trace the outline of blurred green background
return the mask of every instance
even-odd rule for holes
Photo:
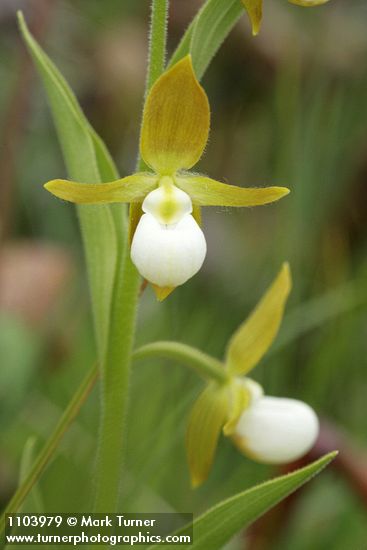
[[[220,358],[230,335],[251,310],[285,259],[290,262],[295,283],[278,340],[253,374],[269,394],[304,399],[316,409],[326,425],[311,458],[338,446],[341,452],[338,461],[285,506],[231,543],[227,548],[254,550],[363,550],[367,548],[367,377],[366,254],[367,242],[367,6],[364,0],[335,0],[317,9],[303,9],[281,0],[265,2],[263,31],[253,40],[245,14],[213,62],[203,81],[212,107],[211,138],[198,169],[220,180],[240,185],[287,185],[293,192],[278,204],[246,210],[205,209],[203,218],[209,253],[202,271],[160,305],[149,288],[142,295],[137,336],[138,344],[161,339],[174,339],[191,344]],[[1,0],[0,9],[0,501],[4,505],[16,487],[20,461],[26,441],[33,435],[39,450],[84,375],[96,359],[80,236],[74,207],[44,192],[41,183],[66,174],[43,91],[18,35],[14,10],[22,8],[35,34],[71,84],[87,116],[109,147],[123,176],[134,170],[145,77],[149,4],[148,0]],[[228,440],[221,440],[210,480],[195,492],[190,489],[184,446],[185,425],[190,407],[202,386],[196,375],[168,361],[136,363],[132,380],[126,481],[120,507],[125,511],[201,511],[225,497],[279,473],[279,469],[257,465],[242,457]],[[98,392],[95,388],[39,484],[40,506],[45,511],[84,511],[91,492],[99,409]],[[171,52],[202,1],[172,0],[169,30]],[[36,503],[31,496],[22,510],[33,511]]]

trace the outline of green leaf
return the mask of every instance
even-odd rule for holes
[[[91,127],[81,110],[73,93],[65,80],[52,62],[42,50],[30,33],[21,12],[18,12],[19,25],[23,37],[43,81],[50,105],[69,176],[73,179],[93,183],[114,179],[118,176],[116,170],[104,144]],[[108,335],[111,299],[117,261],[124,243],[123,232],[125,214],[121,206],[90,206],[84,205],[77,207],[85,250],[98,348],[101,356],[106,345]]]
[[[190,47],[190,51],[193,61],[193,63],[198,79],[201,79],[207,68],[223,42],[237,21],[244,11],[242,4],[239,0],[210,0],[205,5],[199,14],[193,32]]]
[[[221,502],[193,521],[193,545],[182,545],[182,547],[188,547],[192,550],[219,550],[237,533],[250,525],[267,511],[315,476],[337,456],[336,451],[326,455],[320,459],[303,468],[289,474],[274,479],[256,486]],[[149,550],[174,549],[175,545],[157,545],[149,547]],[[187,526],[175,534],[185,534],[191,526]]]
[[[188,28],[172,57],[168,66],[172,66],[189,53],[191,54],[195,71],[198,78],[200,80],[223,42],[239,18],[245,12],[240,0],[207,0]]]

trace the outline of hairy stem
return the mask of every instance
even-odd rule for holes
[[[147,72],[146,87],[146,94],[148,93],[155,82],[163,72],[165,67],[166,50],[167,30],[168,4],[168,0],[153,0],[152,3],[151,17],[150,38],[149,63]]]
[[[125,440],[124,436],[128,397],[132,347],[133,346],[140,276],[131,261],[129,248],[127,244],[123,257],[118,259],[114,290],[112,298],[110,331],[107,349],[101,370],[102,406],[99,444],[97,458],[95,511],[102,512],[114,513],[117,509],[123,470],[122,466]],[[166,43],[166,23],[168,7],[168,0],[152,0],[152,8],[149,62],[147,76],[147,92],[163,71],[164,66]]]

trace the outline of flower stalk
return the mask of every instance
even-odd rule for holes
[[[215,381],[220,384],[224,384],[229,380],[229,376],[224,367],[222,362],[192,347],[178,342],[163,341],[159,341],[142,346],[133,352],[133,360],[139,360],[147,358],[161,357],[173,360],[183,364],[193,369],[204,379]]]
[[[118,501],[123,471],[122,467],[125,439],[124,435],[126,414],[127,410],[132,347],[133,346],[140,278],[138,273],[130,258],[129,247],[125,245],[123,257],[118,259],[118,263],[121,267],[117,274],[112,298],[109,340],[101,372],[101,419],[96,471],[96,487],[95,508],[96,512],[107,512],[111,513],[117,510]],[[152,0],[152,8],[149,60],[147,79],[147,92],[164,68],[166,40],[166,23],[168,8],[168,0]],[[140,158],[137,165],[141,166]]]

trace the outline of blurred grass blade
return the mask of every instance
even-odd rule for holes
[[[278,338],[270,349],[269,356],[281,350],[305,334],[319,327],[325,326],[328,322],[340,316],[360,307],[365,307],[367,303],[365,276],[362,276],[351,281],[340,285],[340,286],[302,303],[292,310],[285,316],[282,328]]]
[[[44,351],[40,334],[12,316],[4,309],[0,314],[0,357],[2,358],[0,372],[0,425],[5,426],[11,422],[21,407],[28,392],[32,380],[39,367]],[[4,261],[2,256],[1,262]]]
[[[102,142],[91,128],[78,105],[75,97],[65,80],[31,35],[27,27],[22,14],[18,12],[20,30],[45,86],[69,176],[75,180],[93,183],[101,182],[102,178],[114,178],[116,174],[113,164]],[[77,208],[85,247],[95,326],[99,353],[102,354],[108,335],[111,297],[119,248],[118,236],[122,234],[121,216],[117,210],[112,210],[110,206],[88,206],[84,205]],[[115,226],[119,220],[119,234]]]
[[[36,437],[31,436],[27,440],[24,447],[21,459],[19,478],[19,487],[21,487],[31,469],[34,458],[36,441]],[[44,512],[44,508],[40,490],[36,482],[32,487],[28,495],[27,506],[28,510],[32,513],[42,514]],[[17,510],[21,513],[25,513],[27,511],[21,507]],[[10,530],[13,534],[17,532],[17,526]],[[11,544],[4,546],[4,550],[9,550]]]
[[[244,12],[244,7],[239,0],[208,0],[199,12],[188,28],[172,57],[169,64],[171,66],[189,53],[191,54],[195,71],[198,79],[201,79],[213,58],[238,19]]]
[[[90,393],[98,377],[98,370],[96,365],[86,376],[69,403],[54,431],[41,450],[32,466],[24,477],[18,489],[7,506],[0,519],[0,537],[5,529],[5,514],[16,513],[20,508],[23,503],[49,463],[62,438],[79,412],[81,407]]]
[[[193,544],[189,546],[191,550],[219,550],[238,532],[246,528],[267,511],[316,475],[336,457],[337,452],[332,452],[303,468],[261,484],[236,495],[216,505],[193,522]],[[176,545],[153,545],[148,550],[173,549]],[[175,534],[185,534],[187,527]]]
[[[26,442],[24,448],[20,466],[19,483],[19,488],[26,481],[27,477],[31,470],[34,462],[35,456],[36,438],[32,436]],[[30,492],[28,496],[28,507],[29,511],[36,513],[42,513],[44,510],[42,498],[40,490],[37,484],[34,483]]]

